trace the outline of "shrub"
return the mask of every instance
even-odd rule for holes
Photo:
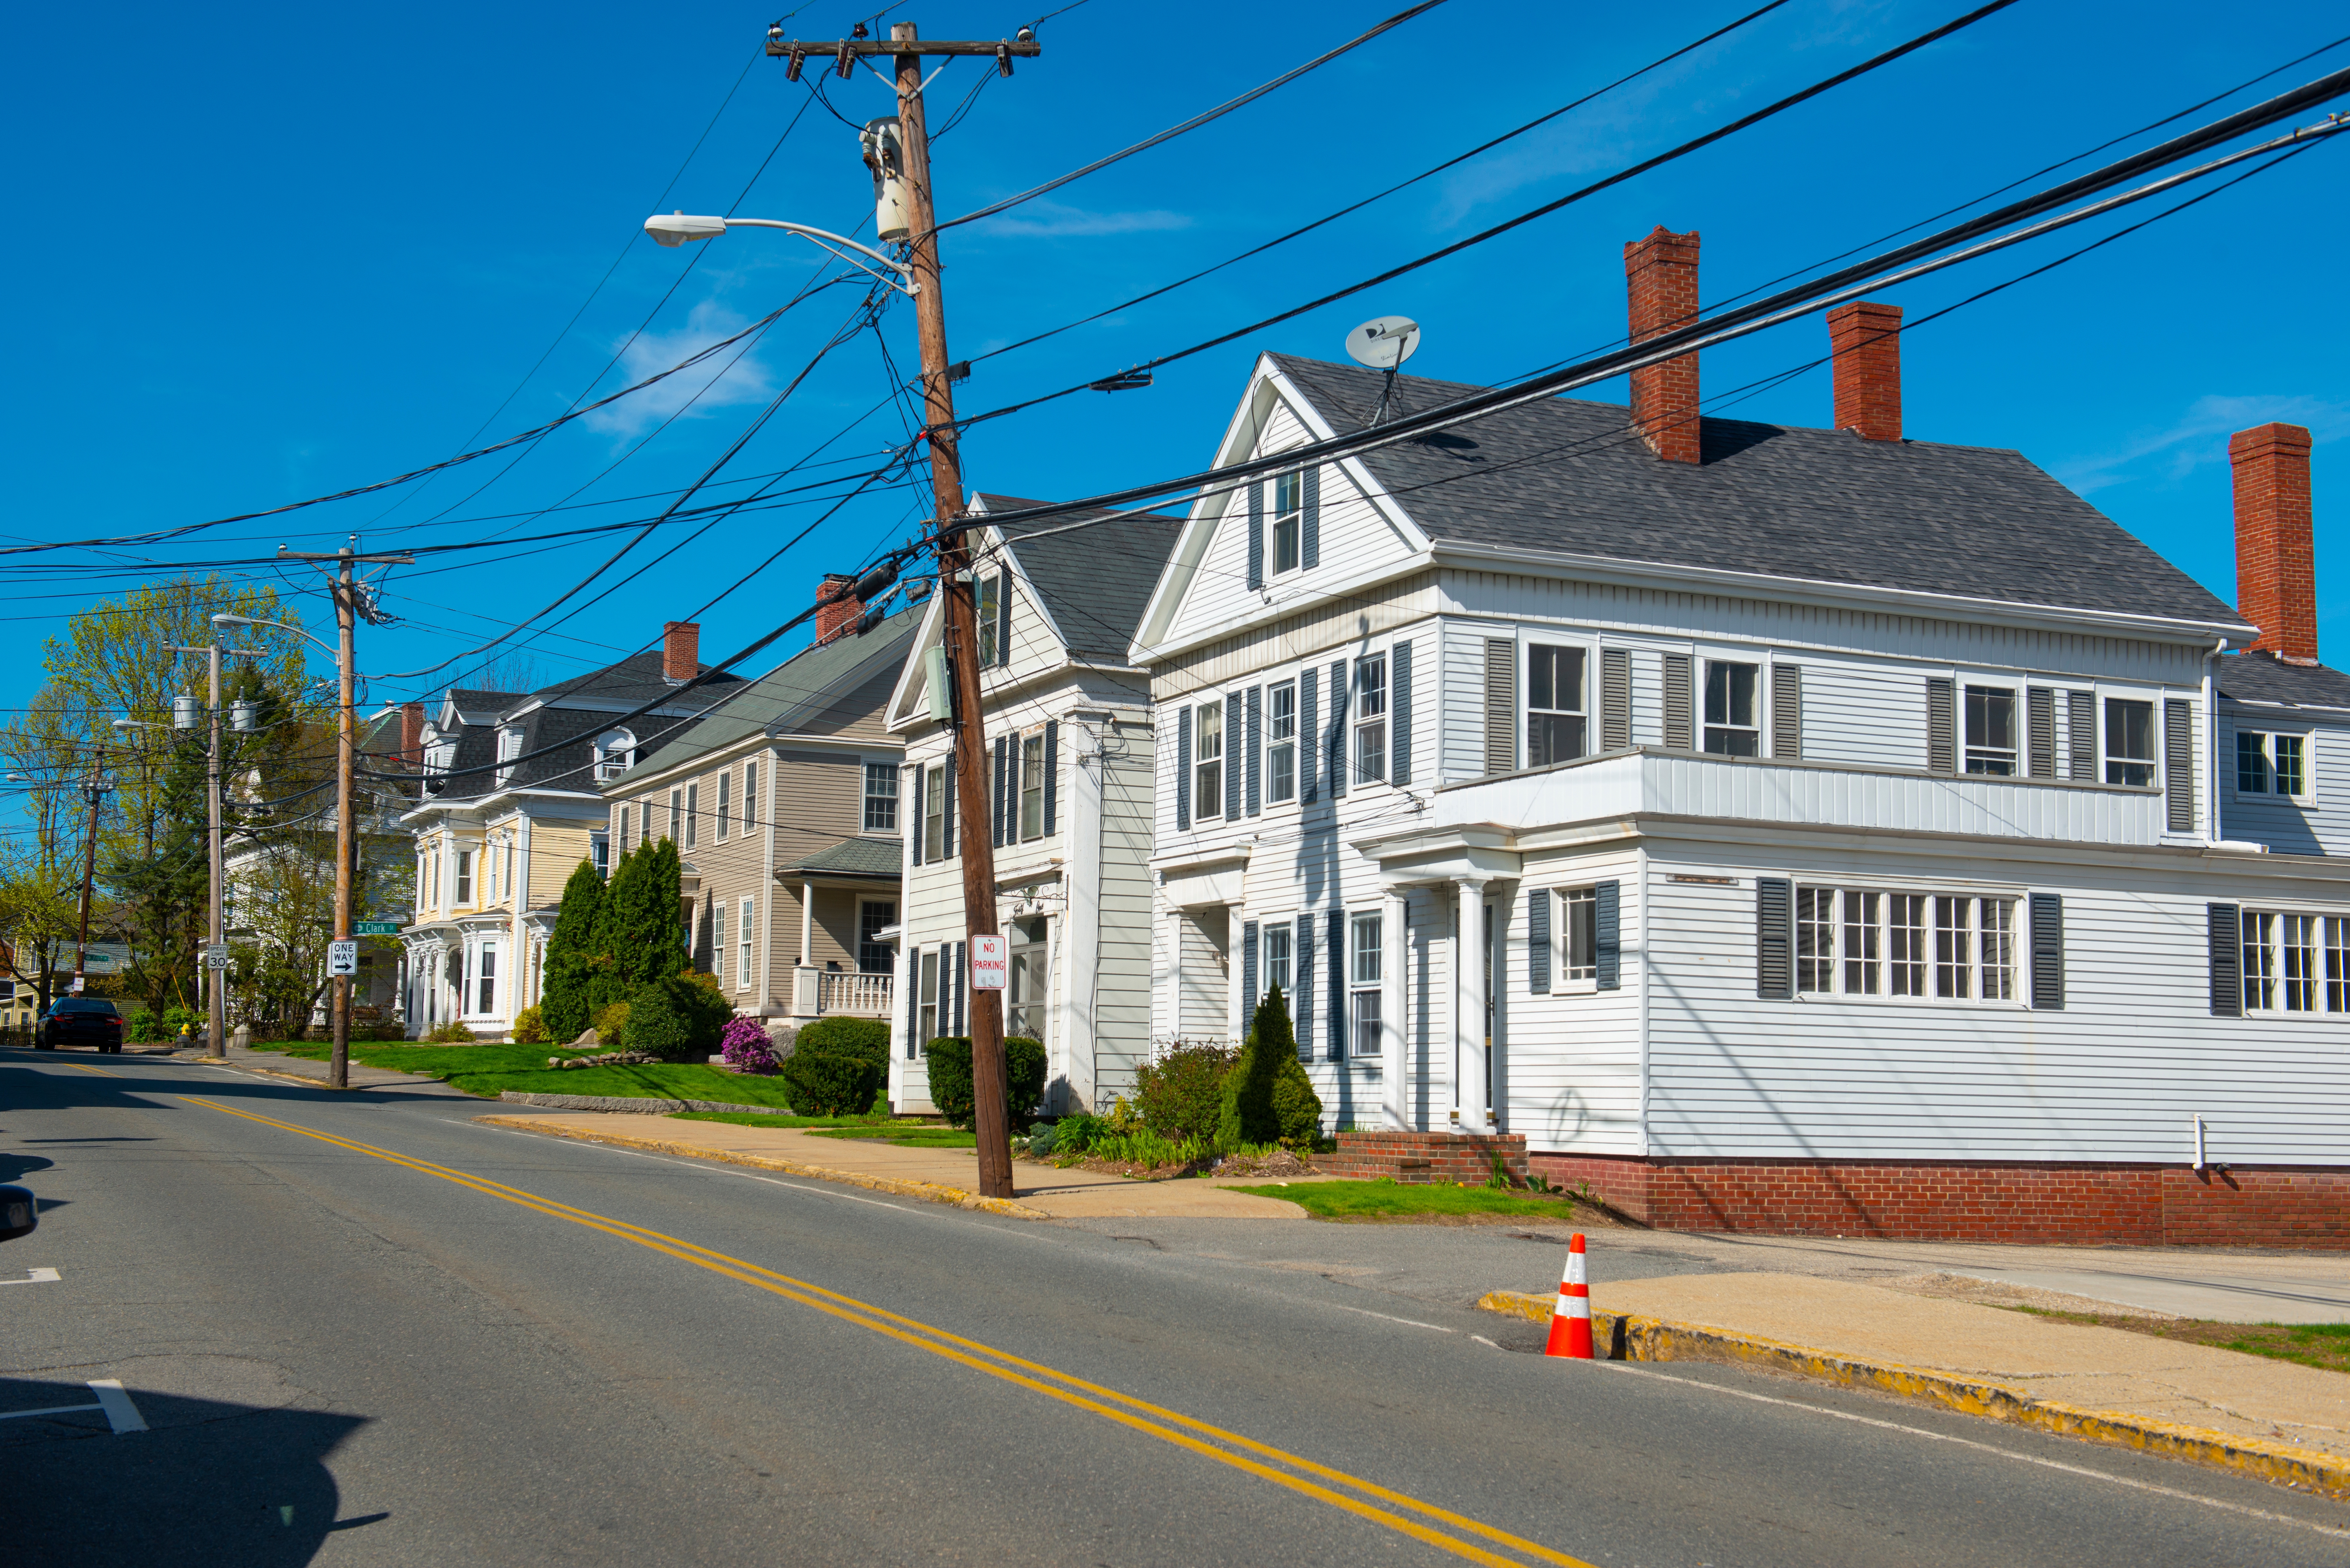
[[[438,1026],[423,1037],[425,1043],[450,1044],[469,1044],[475,1043],[475,1037],[471,1030],[460,1023],[449,1022]]]
[[[887,1069],[889,1046],[889,1026],[878,1020],[839,1016],[820,1018],[798,1030],[794,1051],[807,1050],[847,1054],[874,1060]]]
[[[1305,1068],[1293,1053],[1284,1057],[1274,1090],[1274,1105],[1282,1145],[1300,1153],[1310,1153],[1321,1146],[1320,1125],[1324,1107]]]
[[[886,1054],[879,1059],[847,1052],[809,1049],[803,1031],[800,1043],[780,1066],[780,1076],[794,1111],[805,1116],[854,1115],[868,1112],[885,1085],[888,1073]]]
[[[1234,1062],[1234,1053],[1218,1043],[1180,1044],[1156,1061],[1137,1069],[1133,1106],[1143,1125],[1159,1137],[1179,1142],[1188,1137],[1211,1140],[1217,1136],[1223,1085]]]
[[[1224,1082],[1215,1137],[1218,1148],[1230,1152],[1249,1145],[1279,1144],[1310,1152],[1319,1131],[1322,1106],[1297,1055],[1293,1027],[1280,990],[1271,989],[1256,1011],[1245,1048]]]
[[[513,1042],[523,1044],[542,1044],[547,1041],[548,1035],[543,1022],[542,1010],[537,1004],[524,1009],[516,1015],[512,1033]]]
[[[739,1074],[774,1075],[778,1069],[764,1024],[756,1018],[738,1017],[725,1026],[720,1036],[720,1051],[727,1069]]]
[[[1105,1117],[1084,1113],[1074,1113],[1047,1127],[1052,1135],[1046,1149],[1064,1156],[1083,1155],[1096,1142],[1107,1135],[1109,1124]]]
[[[627,1032],[629,1049],[675,1063],[702,1063],[716,1052],[723,1031],[733,1012],[714,987],[694,983],[692,978],[681,974],[648,984],[630,1000]]]
[[[928,1053],[930,1096],[933,1105],[957,1127],[974,1127],[976,1102],[972,1083],[970,1040],[965,1036],[931,1041]],[[1016,1130],[1028,1125],[1044,1091],[1047,1057],[1041,1043],[1026,1037],[1013,1036],[1004,1041],[1007,1123]]]
[[[955,1127],[966,1128],[974,1125],[974,1103],[971,1070],[971,1043],[968,1037],[944,1037],[931,1040],[924,1049],[929,1096],[933,1106]]]
[[[206,1021],[203,1015],[192,1009],[181,1006],[167,1008],[162,1016],[162,1025],[167,1036],[176,1037],[185,1029],[203,1030],[205,1026]]]
[[[1210,1152],[1207,1141],[1195,1137],[1176,1140],[1166,1139],[1146,1128],[1127,1134],[1107,1134],[1090,1145],[1087,1153],[1094,1158],[1150,1168],[1194,1164],[1206,1158]]]
[[[129,1038],[135,1043],[150,1043],[161,1041],[166,1038],[162,1018],[151,1009],[142,1008],[134,1011],[130,1014],[128,1024]]]
[[[626,1001],[608,1002],[595,1012],[590,1025],[597,1033],[598,1045],[608,1048],[617,1048],[624,1038],[630,1012],[630,1004]]]

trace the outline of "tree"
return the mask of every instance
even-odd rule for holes
[[[610,963],[595,988],[598,1002],[629,1000],[649,984],[672,976],[688,966],[681,912],[681,861],[674,843],[664,837],[626,857],[607,892],[598,927],[596,948]]]
[[[584,858],[567,879],[562,894],[556,922],[546,946],[540,1012],[543,1027],[556,1043],[568,1043],[586,1030],[592,1013],[591,995],[597,953],[594,942],[608,888],[591,862]]]
[[[1279,1142],[1301,1150],[1310,1150],[1319,1127],[1322,1106],[1297,1056],[1294,1028],[1279,987],[1274,985],[1258,1005],[1242,1055],[1225,1080],[1217,1143],[1225,1149]]]

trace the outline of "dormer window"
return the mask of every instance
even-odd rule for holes
[[[1299,569],[1302,556],[1303,472],[1294,472],[1278,475],[1274,483],[1273,569],[1275,576]]]
[[[618,778],[635,763],[635,737],[628,730],[613,730],[599,736],[595,744],[595,776],[598,783]]]
[[[502,789],[511,784],[513,770],[509,764],[523,751],[523,733],[519,728],[505,728],[499,732],[497,742],[497,760],[500,765],[497,771],[497,784]]]

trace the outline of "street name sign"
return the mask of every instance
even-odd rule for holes
[[[358,936],[397,936],[400,929],[399,923],[391,921],[359,921],[354,924],[354,933]]]

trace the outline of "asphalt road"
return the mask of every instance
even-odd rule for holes
[[[1558,1251],[1503,1234],[1287,1221],[1040,1224],[478,1127],[479,1102],[432,1091],[337,1096],[211,1068],[130,1058],[0,1053],[0,1173],[41,1195],[42,1230],[0,1251],[0,1558],[13,1563],[1215,1563],[1990,1564],[2350,1563],[2350,1508],[2203,1469],[1725,1368],[1569,1364],[1532,1355],[1538,1331],[1471,1310],[1476,1291]],[[1659,1272],[1626,1255],[1600,1269]]]

